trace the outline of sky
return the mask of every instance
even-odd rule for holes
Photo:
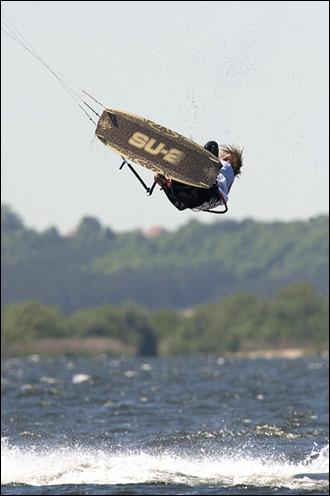
[[[214,1],[106,1],[3,1],[0,8],[44,61],[108,107],[120,109],[151,119],[202,144],[210,140],[242,146],[245,152],[242,174],[231,190],[226,219],[239,220],[250,218],[262,221],[307,219],[329,212],[329,148],[328,144],[329,96],[328,2]],[[43,65],[5,33],[1,31],[1,143],[1,202],[11,206],[23,219],[26,225],[41,231],[55,225],[63,234],[71,232],[84,216],[92,216],[116,231],[148,228],[159,225],[175,230],[192,219],[212,223],[216,216],[203,212],[177,211],[157,187],[150,198],[128,169],[118,170],[122,160],[95,137],[95,127],[57,80]],[[153,182],[153,173],[137,166],[137,170],[149,185]]]

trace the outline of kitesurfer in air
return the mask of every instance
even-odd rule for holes
[[[171,203],[179,210],[191,209],[212,212],[214,208],[224,205],[225,209],[216,213],[225,213],[227,210],[228,195],[235,178],[241,173],[242,161],[242,150],[234,146],[228,145],[223,145],[219,147],[218,143],[214,141],[209,141],[204,146],[205,149],[219,158],[220,162],[219,172],[215,182],[210,188],[203,188],[192,186],[167,178],[160,174],[155,175],[155,181],[161,186]]]

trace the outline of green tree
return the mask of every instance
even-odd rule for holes
[[[13,304],[6,307],[2,314],[1,322],[2,332],[2,339],[3,343],[15,341],[28,341],[33,339],[51,337],[58,337],[66,334],[65,320],[63,315],[58,308],[46,306],[37,301],[28,301],[28,302]]]
[[[1,229],[5,231],[12,231],[23,228],[23,222],[20,216],[14,212],[10,206],[5,204],[4,204],[2,205],[1,206]]]

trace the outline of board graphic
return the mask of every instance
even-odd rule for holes
[[[122,111],[111,109],[105,109],[98,122],[95,134],[104,144],[125,158],[135,163],[183,183],[198,187],[207,188],[213,185],[217,177],[220,165],[219,159],[199,145],[179,134],[150,120]]]

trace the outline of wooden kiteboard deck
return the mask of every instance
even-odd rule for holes
[[[220,165],[219,159],[199,145],[177,133],[150,120],[125,112],[112,109],[105,109],[98,122],[95,134],[104,144],[125,158],[135,163],[171,178],[189,185],[207,188],[213,185],[217,176]]]

